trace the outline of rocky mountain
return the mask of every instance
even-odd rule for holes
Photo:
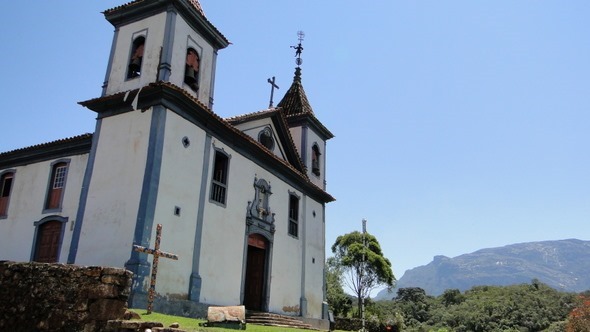
[[[426,265],[407,270],[397,283],[397,287],[391,294],[384,290],[377,294],[376,300],[390,299],[395,297],[398,288],[415,287],[423,288],[427,294],[436,296],[441,294],[447,289],[458,289],[462,292],[478,285],[507,285],[523,283],[530,283],[533,279],[537,279],[541,282],[559,290],[575,292],[590,290],[590,241],[585,241],[574,239],[534,242],[514,244],[501,247],[484,249],[452,258],[441,256],[435,256],[433,261]]]

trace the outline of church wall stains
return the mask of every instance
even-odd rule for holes
[[[298,315],[300,311],[300,309],[299,305],[294,305],[292,306],[283,306],[282,308],[282,312],[284,313]]]

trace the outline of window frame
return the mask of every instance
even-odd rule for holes
[[[230,162],[231,156],[221,149],[214,149],[213,162],[212,166],[211,179],[211,186],[209,196],[209,201],[220,206],[225,207],[227,206],[228,189],[229,176],[229,172]],[[226,165],[219,165],[217,160],[224,162]],[[216,173],[219,171],[222,171],[221,175],[217,177]]]
[[[6,170],[0,173],[0,219],[5,219],[8,215],[8,211],[12,189],[14,186],[15,175],[16,171],[14,170]],[[10,179],[8,190],[6,187],[7,179]]]
[[[69,173],[70,163],[70,159],[61,159],[61,160],[52,161],[50,169],[46,193],[46,197],[44,201],[43,209],[43,213],[61,211],[63,204],[63,200],[67,184],[67,178]]]
[[[288,222],[287,231],[288,235],[295,238],[299,238],[299,225],[300,207],[299,209],[300,201],[300,197],[294,192],[289,191],[288,218]]]
[[[258,142],[260,143],[270,151],[274,151],[275,143],[275,141],[273,137],[272,130],[268,127],[263,128],[258,134]]]

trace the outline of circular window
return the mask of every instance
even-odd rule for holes
[[[273,140],[271,132],[269,128],[266,128],[259,133],[258,141],[264,146],[270,150],[273,150],[274,146],[274,140]]]

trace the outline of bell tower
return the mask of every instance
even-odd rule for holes
[[[102,96],[138,89],[152,83],[162,81],[171,83],[186,90],[205,105],[212,109],[217,51],[228,46],[230,42],[207,20],[198,0],[137,0],[102,12],[107,20],[114,26],[115,30],[112,46],[102,91]]]
[[[308,100],[302,85],[301,72],[301,65],[303,61],[301,57],[303,49],[302,44],[304,33],[300,30],[298,33],[299,44],[290,48],[295,49],[296,65],[294,78],[291,86],[277,106],[284,114],[302,161],[305,165],[307,174],[310,180],[320,188],[325,189],[326,185],[325,165],[326,155],[326,145],[328,140],[335,137],[316,117]]]

